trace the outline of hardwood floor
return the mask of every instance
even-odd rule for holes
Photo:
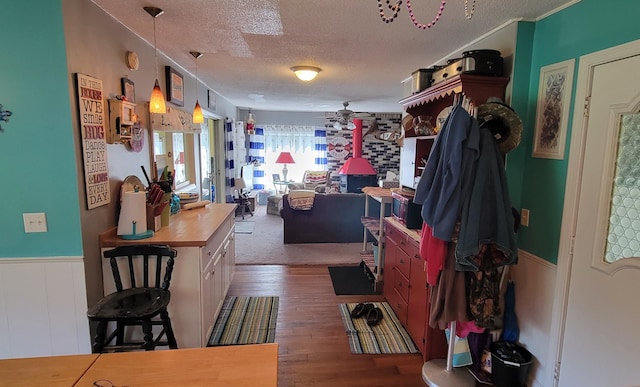
[[[280,296],[275,340],[279,345],[278,385],[284,387],[331,386],[335,387],[346,386],[352,387],[363,386],[425,386],[421,374],[423,362],[420,354],[394,355],[374,355],[352,354],[337,305],[341,303],[372,301],[383,301],[382,295],[362,296],[335,296],[326,265],[286,266],[280,265],[238,265],[228,295],[269,296]]]

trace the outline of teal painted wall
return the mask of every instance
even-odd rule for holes
[[[525,134],[518,152],[524,152],[524,157],[509,158],[508,167],[509,176],[516,174],[523,176],[519,199],[521,207],[527,208],[531,211],[529,227],[521,227],[518,237],[519,247],[553,263],[557,263],[559,242],[563,210],[573,112],[573,103],[571,108],[564,160],[554,160],[535,158],[531,157],[538,88],[538,80],[541,67],[573,58],[577,59],[574,78],[577,78],[577,70],[580,56],[635,40],[640,39],[640,30],[637,19],[640,14],[640,0],[612,0],[605,2],[598,0],[582,0],[581,2],[548,17],[536,23],[532,43],[524,42],[517,47],[526,53],[531,43],[531,68],[528,87],[524,84],[528,73],[519,67],[514,75],[514,104],[519,109],[526,108],[526,113],[521,115],[525,128]],[[573,96],[576,87],[574,79]]]
[[[0,63],[0,104],[13,113],[8,123],[0,123],[5,130],[0,136],[0,178],[3,194],[0,204],[0,258],[17,257],[82,256],[82,250],[75,157],[76,151],[73,138],[66,55],[61,1],[41,0],[25,1],[4,1],[2,5],[2,59]],[[48,233],[24,233],[22,213],[46,212]]]

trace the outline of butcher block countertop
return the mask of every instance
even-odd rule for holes
[[[181,210],[176,214],[171,216],[169,225],[155,232],[153,237],[135,240],[127,240],[123,239],[117,235],[117,226],[99,235],[100,248],[128,245],[149,244],[168,244],[175,247],[205,246],[207,242],[211,237],[229,218],[234,219],[233,215],[238,204],[228,203],[212,203],[203,207],[190,210]]]

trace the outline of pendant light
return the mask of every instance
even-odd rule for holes
[[[202,56],[202,53],[194,51],[191,51],[190,54],[195,58],[196,66],[196,102],[193,113],[193,123],[203,123],[204,121],[203,113],[200,105],[198,101],[198,68],[197,59]]]
[[[156,74],[156,78],[154,86],[151,95],[149,105],[149,109],[150,113],[159,113],[163,114],[166,113],[166,105],[163,93],[159,85],[158,76],[157,46],[156,41],[156,18],[164,13],[162,9],[154,7],[144,7],[144,10],[153,17],[154,40],[155,62]]]

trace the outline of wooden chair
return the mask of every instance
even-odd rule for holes
[[[88,310],[87,315],[90,321],[97,321],[97,328],[92,347],[94,354],[113,350],[119,351],[128,350],[154,350],[156,346],[168,346],[172,349],[177,349],[177,344],[167,309],[171,295],[169,289],[174,263],[177,252],[168,246],[154,245],[133,245],[117,247],[104,252],[104,258],[109,260],[117,291],[106,296]],[[125,339],[125,333],[132,333],[124,329],[131,326],[142,326],[143,340]],[[162,326],[160,333],[154,338],[152,330],[153,326]],[[115,324],[115,328],[107,337],[107,329],[110,322]],[[115,345],[109,345],[116,338]],[[166,341],[160,341],[165,335]],[[124,277],[119,273],[122,269]]]

